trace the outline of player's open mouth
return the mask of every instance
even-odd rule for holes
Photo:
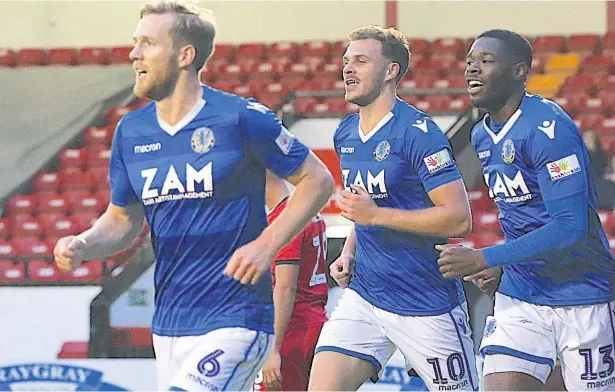
[[[476,80],[469,80],[468,83],[468,92],[471,94],[476,94],[480,92],[484,86],[485,85],[481,82]]]
[[[143,78],[147,75],[147,71],[139,69],[137,69],[135,70],[137,78],[139,79]]]
[[[357,81],[354,79],[347,79],[346,78],[345,83],[346,90],[350,90],[353,89],[358,85],[358,81]]]

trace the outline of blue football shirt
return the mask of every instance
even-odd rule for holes
[[[152,235],[152,242],[156,258],[155,275],[155,310],[152,326],[153,333],[165,336],[201,335],[215,329],[229,327],[242,327],[273,333],[273,312],[270,274],[264,274],[257,285],[244,285],[222,274],[234,250],[258,237],[267,225],[265,205],[265,168],[284,178],[296,172],[307,157],[308,149],[288,132],[272,111],[258,103],[204,86],[202,99],[182,121],[173,127],[159,120],[154,102],[123,117],[117,127],[113,142],[110,171],[111,202],[119,207],[142,202]]]
[[[358,114],[349,115],[340,124],[334,135],[335,149],[340,158],[344,185],[347,190],[352,183],[366,190],[378,206],[397,209],[416,210],[434,207],[427,193],[438,187],[461,178],[453,158],[449,142],[446,136],[428,116],[399,98],[392,111],[366,136],[360,129]],[[419,316],[436,315],[448,312],[465,300],[460,281],[443,278],[436,263],[439,256],[434,245],[445,243],[447,238],[432,237],[376,226],[364,226],[355,224],[357,242],[356,249],[356,266],[349,286],[374,306],[401,315]]]
[[[588,204],[583,206],[588,216],[588,230],[585,238],[572,246],[556,250],[541,259],[503,266],[504,273],[499,289],[500,293],[534,304],[556,306],[565,306],[603,303],[613,299],[613,284],[615,276],[615,261],[610,251],[608,241],[596,210],[596,191],[588,154],[580,132],[573,120],[555,103],[540,96],[526,94],[519,108],[500,130],[493,129],[488,115],[473,127],[471,137],[472,143],[480,159],[485,182],[489,188],[490,197],[494,200],[499,211],[499,218],[506,241],[514,240],[543,226],[551,220],[544,202],[559,200],[584,192],[588,192]]]

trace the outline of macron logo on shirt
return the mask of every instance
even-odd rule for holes
[[[157,142],[159,143],[155,143],[143,145],[135,145],[134,148],[134,153],[137,154],[148,153],[157,151],[161,150],[161,143]]]

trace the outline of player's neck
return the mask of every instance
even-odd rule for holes
[[[197,102],[202,98],[203,90],[199,82],[198,77],[194,77],[186,75],[185,78],[181,75],[173,91],[168,97],[156,102],[157,114],[164,122],[172,126],[176,124],[180,121],[193,109]]]
[[[387,114],[392,110],[395,105],[397,97],[395,93],[390,91],[386,90],[371,103],[368,105],[361,108],[359,112],[360,116],[360,128],[365,135],[369,134]]]
[[[502,107],[498,108],[499,109],[488,110],[491,121],[495,123],[502,123],[507,121],[518,109],[525,94],[525,90],[519,90],[511,95]]]

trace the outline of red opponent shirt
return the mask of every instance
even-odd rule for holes
[[[328,299],[328,286],[325,272],[327,248],[326,225],[321,216],[317,215],[307,224],[305,228],[284,247],[279,252],[272,265],[272,277],[273,287],[275,287],[275,266],[283,264],[295,264],[300,265],[295,300],[292,314],[288,329],[324,323],[327,319],[325,307]],[[288,200],[285,199],[269,213],[268,220],[270,224],[279,216],[286,206]]]

